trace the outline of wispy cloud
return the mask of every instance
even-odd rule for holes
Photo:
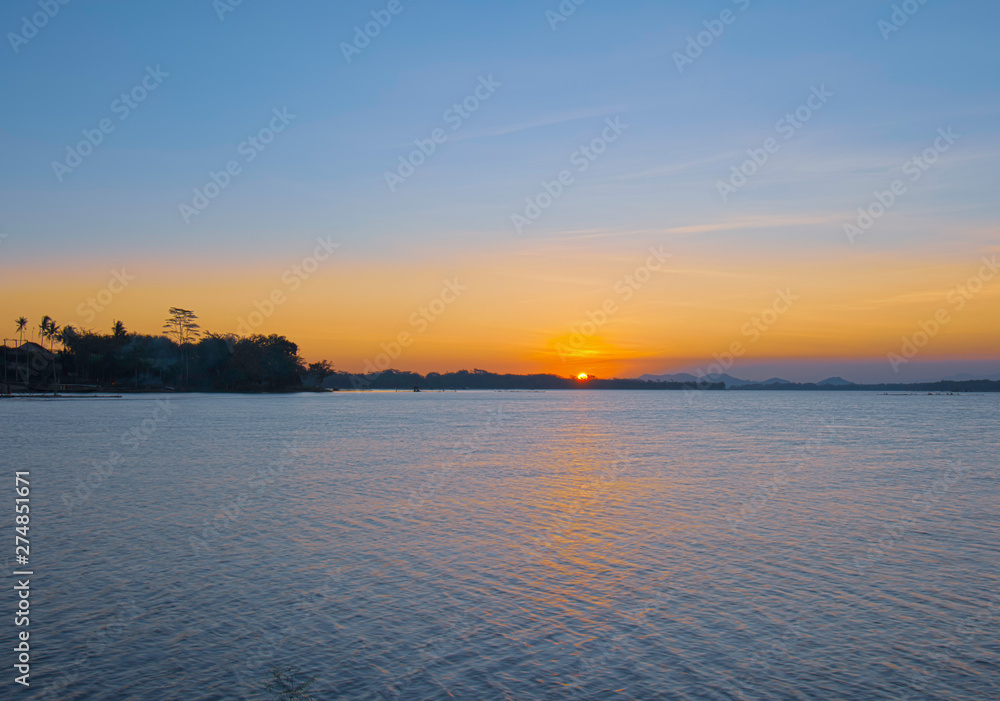
[[[805,226],[822,226],[843,222],[843,213],[819,213],[808,215],[790,215],[774,214],[746,216],[701,224],[692,224],[673,227],[624,230],[603,229],[573,230],[554,232],[543,237],[546,242],[609,238],[661,236],[678,236],[704,234],[727,231],[753,230]]]
[[[738,157],[740,152],[732,151],[706,158],[682,163],[673,163],[619,176],[614,180],[650,179],[681,174],[696,169],[702,166],[729,161]]]
[[[525,122],[476,131],[464,131],[449,137],[449,141],[453,142],[502,136],[547,126],[572,122],[585,119],[606,117],[625,112],[624,106],[609,106],[611,107],[593,108],[553,114]]]

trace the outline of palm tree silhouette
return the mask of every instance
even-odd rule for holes
[[[62,345],[65,329],[58,326],[53,320],[50,324],[50,349],[53,354],[52,358],[53,380],[53,390],[54,394],[58,394],[59,385],[57,373],[57,359],[54,350],[54,346],[57,341]]]
[[[39,335],[39,340],[42,341],[47,337],[49,326],[52,320],[50,316],[44,314],[38,327],[40,332]],[[44,346],[44,342],[40,344]]]
[[[60,328],[54,320],[46,314],[41,320],[39,326],[43,349],[44,347],[44,339],[48,339],[50,343],[50,351],[52,355],[51,363],[52,361],[54,393],[58,394],[58,384],[56,368],[56,359],[54,349],[55,342],[61,339]]]
[[[50,344],[51,359],[53,375],[53,390],[54,394],[58,394],[58,382],[56,364],[56,358],[54,350],[55,341],[61,341],[62,338],[61,333],[62,330],[55,321],[46,315],[42,320],[43,330],[42,335],[49,340]]]
[[[53,319],[46,316],[43,320],[44,326],[42,333],[43,338],[48,339],[50,343],[50,351],[54,353],[54,344],[60,337],[60,328]],[[44,323],[47,318],[47,323]]]
[[[15,349],[15,361],[16,373],[19,379],[20,377],[20,368],[17,351],[23,344],[23,336],[29,322],[27,318],[22,315],[15,320],[16,327],[16,331],[19,335],[19,344],[18,349]],[[25,383],[28,381],[25,378]]]

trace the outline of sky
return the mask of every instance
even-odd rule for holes
[[[965,373],[1000,374],[1000,202],[997,198],[1000,112],[997,27],[1000,5],[984,0],[810,3],[718,0],[680,3],[579,1],[480,3],[421,0],[281,3],[265,0],[179,0],[169,3],[10,0],[0,16],[0,323],[10,339],[18,316],[105,331],[119,318],[132,332],[159,333],[169,307],[192,309],[208,332],[286,334],[309,362],[325,358],[344,371],[391,367],[422,372],[473,369],[607,377],[722,370],[739,377],[812,381],[839,374],[853,381],[925,380]]]

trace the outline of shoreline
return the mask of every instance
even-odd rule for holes
[[[772,388],[751,387],[702,389],[697,387],[673,388],[654,387],[650,388],[620,387],[552,387],[542,388],[520,387],[483,387],[423,388],[416,392],[412,389],[397,388],[343,389],[312,389],[268,391],[176,390],[102,390],[83,392],[63,391],[56,394],[33,392],[15,392],[0,394],[0,399],[119,399],[134,395],[168,395],[272,396],[307,394],[430,394],[468,392],[500,392],[533,393],[586,391],[601,392],[615,391],[634,392],[662,391],[667,392],[710,392],[714,393],[765,392],[870,393],[880,396],[962,396],[1000,394],[1000,389],[937,389],[871,386],[858,385],[850,388],[806,387],[789,388],[785,386]]]

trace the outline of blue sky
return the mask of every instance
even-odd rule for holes
[[[891,3],[855,2],[812,4],[752,2],[744,12],[734,3],[584,3],[553,32],[544,13],[559,3],[512,2],[500,5],[428,1],[406,2],[391,24],[348,64],[339,48],[382,2],[284,4],[247,0],[220,21],[211,1],[169,3],[70,2],[17,53],[4,46],[2,140],[5,225],[83,253],[95,246],[138,246],[158,253],[189,245],[195,250],[233,244],[246,228],[259,231],[253,243],[268,249],[268,227],[337,231],[379,247],[461,243],[471,232],[489,242],[509,234],[509,214],[599,129],[604,115],[621,115],[630,131],[598,164],[569,204],[548,212],[531,236],[585,228],[689,225],[712,215],[752,213],[780,198],[808,211],[837,210],[852,189],[863,199],[882,173],[930,141],[937,127],[952,124],[963,134],[964,158],[994,147],[997,121],[995,2],[929,2],[886,42],[876,23],[891,16]],[[836,96],[795,138],[768,173],[723,208],[712,186],[742,152],[767,136],[777,118],[798,106],[820,84]],[[287,106],[297,120],[194,226],[184,226],[175,204],[227,160],[244,137],[264,126],[272,108]],[[422,169],[393,195],[385,187],[384,174],[414,141],[441,125],[444,109],[472,92],[478,77],[492,75],[503,86]],[[171,76],[63,184],[56,181],[50,164],[109,112],[110,102],[139,81],[147,65],[159,66]],[[728,7],[737,20],[681,75],[670,55]],[[962,191],[976,217],[996,214],[986,195],[995,184],[988,164],[965,163]],[[19,1],[4,4],[0,27],[15,32],[37,4]],[[796,162],[835,158],[837,167],[809,177],[784,177]]]
[[[38,1],[11,0],[0,11],[0,27],[8,38],[0,46],[0,231],[6,231],[0,265],[25,265],[45,260],[106,261],[127,259],[260,261],[288,254],[288,243],[332,232],[357,259],[411,261],[534,247],[543,256],[565,244],[602,250],[624,239],[630,249],[672,237],[680,250],[735,261],[846,255],[842,223],[892,181],[906,160],[932,145],[939,128],[951,128],[962,137],[863,243],[867,254],[972,257],[996,244],[998,124],[998,6],[994,2],[929,0],[886,40],[878,24],[893,16],[892,2],[789,3],[752,0],[675,3],[586,1],[553,30],[546,13],[560,8],[560,2],[459,3],[430,0],[399,0],[403,11],[348,63],[341,46],[389,2],[285,3],[245,0],[221,19],[212,0],[183,0],[169,3],[69,2],[15,52],[9,39],[39,8]],[[177,207],[237,155],[238,144],[268,124],[274,109],[285,109],[296,117],[206,210],[186,225]],[[569,163],[574,150],[600,135],[607,118],[617,118],[628,128],[534,224],[518,233],[510,219]],[[721,201],[716,184],[771,136],[779,119],[803,104],[815,87],[833,95],[728,202]],[[444,122],[446,109],[473,93],[481,77],[501,85],[395,193],[386,186],[385,173]],[[51,164],[106,117],[116,129],[61,183]],[[149,65],[170,74],[124,121],[111,112],[113,100],[139,83]],[[735,19],[682,74],[672,57],[725,10]]]

